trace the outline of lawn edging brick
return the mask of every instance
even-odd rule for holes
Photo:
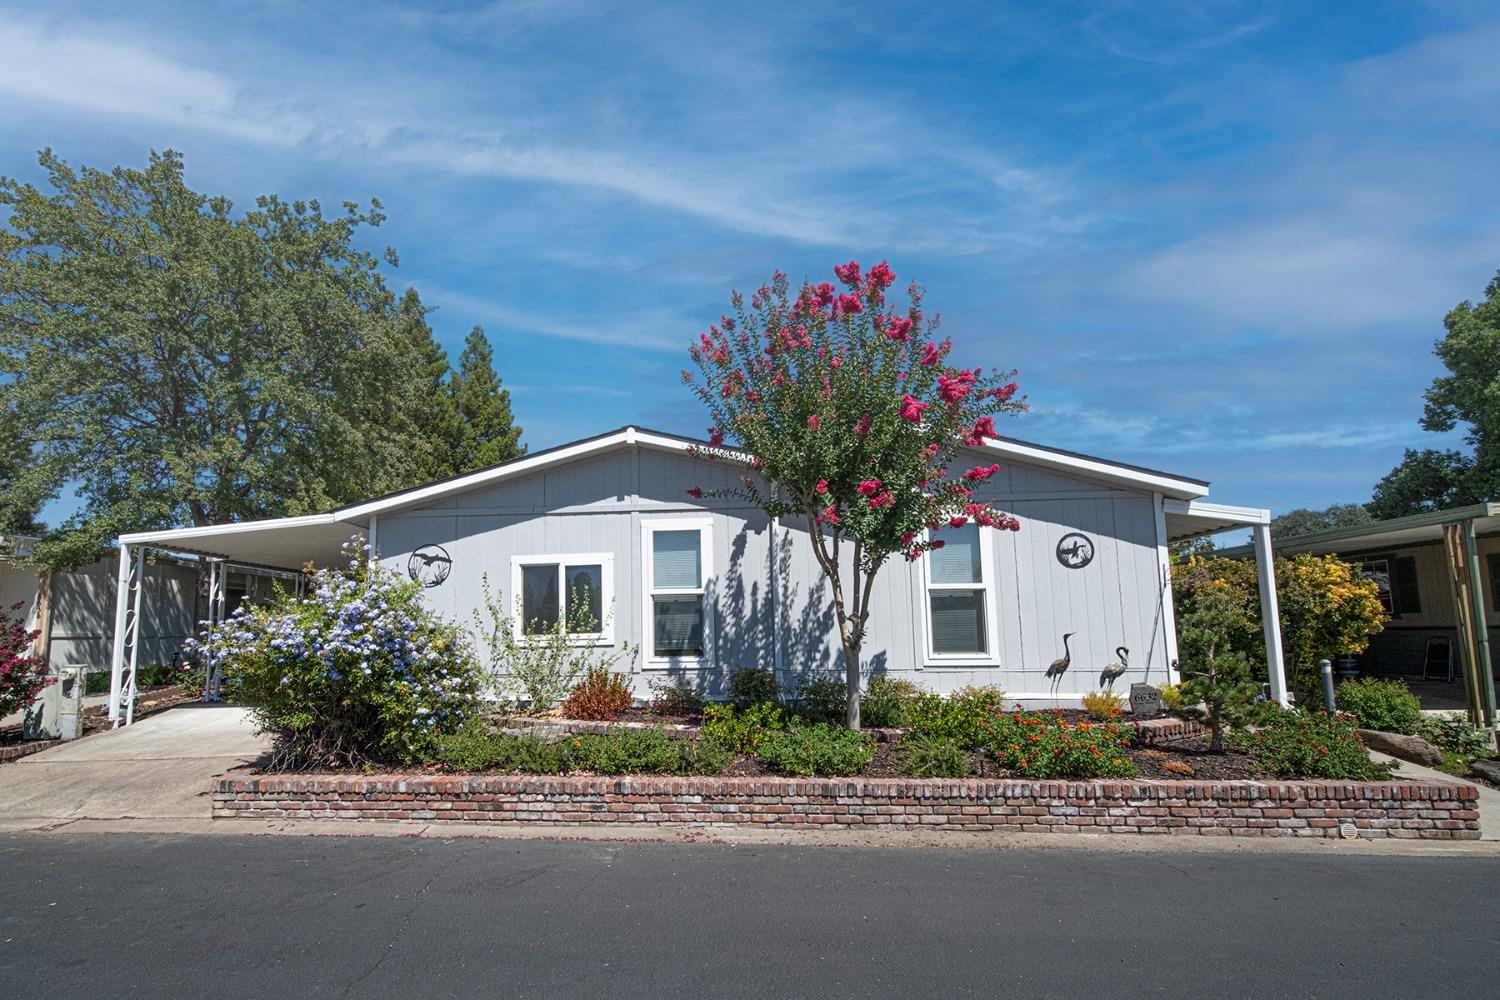
[[[620,776],[432,775],[258,775],[232,772],[214,780],[212,811],[214,818],[380,820],[561,825],[623,824],[671,827],[927,828],[980,831],[1278,837],[1338,837],[1475,840],[1479,838],[1478,791],[1473,785],[1431,781],[1221,781],[1102,780],[1098,781],[943,779]]]

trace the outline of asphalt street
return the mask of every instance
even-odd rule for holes
[[[1406,998],[1495,995],[1493,959],[1500,944],[1500,859],[898,849],[306,837],[49,836],[0,837],[0,995],[10,998],[133,997],[489,997],[552,998],[919,997]]]

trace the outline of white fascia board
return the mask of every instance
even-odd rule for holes
[[[1187,500],[1207,496],[1210,488],[1204,484],[1079,456],[1063,454],[1005,439],[990,438],[981,446],[983,450],[1042,467],[1119,485],[1131,486],[1148,491],[1159,492],[1169,498]]]
[[[1169,498],[1164,500],[1164,513],[1170,515],[1196,517],[1249,526],[1271,523],[1271,515],[1269,509],[1242,507],[1196,500],[1188,501]]]
[[[424,503],[490,483],[531,473],[541,469],[562,464],[615,448],[641,442],[643,438],[656,436],[639,434],[634,428],[628,428],[615,434],[564,447],[450,480],[421,487],[395,495],[343,508],[335,512],[339,520],[352,520]]]
[[[227,535],[321,525],[332,525],[350,519],[336,516],[334,512],[321,514],[220,524],[145,532],[123,534],[116,540],[122,544],[148,544],[152,545]]]

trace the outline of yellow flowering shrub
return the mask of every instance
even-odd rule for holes
[[[1303,704],[1316,703],[1320,696],[1316,661],[1343,653],[1359,653],[1366,649],[1371,638],[1385,627],[1389,617],[1380,603],[1378,585],[1364,578],[1358,567],[1335,556],[1301,555],[1276,559],[1275,569],[1288,679]],[[1253,561],[1193,556],[1173,566],[1174,599],[1179,622],[1210,594],[1228,596],[1222,606],[1231,608],[1230,645],[1255,662],[1265,663],[1265,656],[1256,567]]]

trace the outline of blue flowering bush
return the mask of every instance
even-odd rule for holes
[[[482,683],[480,668],[464,633],[420,604],[420,586],[366,561],[361,550],[351,544],[346,568],[318,570],[302,597],[281,592],[264,605],[244,604],[200,645],[223,666],[226,691],[232,700],[250,705],[258,726],[273,739],[272,769],[337,768],[422,760],[477,713]]]

